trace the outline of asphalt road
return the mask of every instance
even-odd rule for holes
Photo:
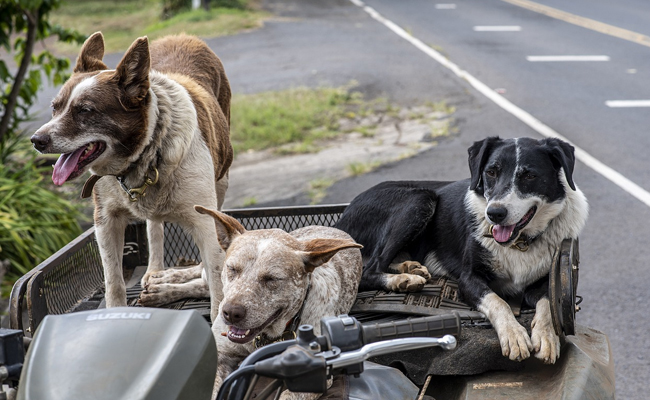
[[[572,142],[646,190],[650,190],[647,162],[650,118],[647,108],[609,108],[604,103],[610,100],[637,100],[650,98],[650,48],[556,19],[498,0],[455,0],[456,9],[436,9],[436,2],[420,0],[402,1],[370,0],[365,3],[426,44],[438,49],[450,60]],[[270,1],[267,6],[285,19],[268,22],[263,30],[211,41],[212,46],[223,59],[235,92],[253,92],[301,85],[344,84],[353,79],[367,96],[386,96],[399,104],[408,105],[444,99],[458,108],[455,117],[459,132],[425,154],[379,168],[372,173],[338,182],[330,188],[322,203],[346,202],[370,186],[387,179],[460,179],[468,176],[466,148],[474,141],[489,135],[542,137],[539,133],[476,91],[473,87],[349,1]],[[650,375],[650,347],[647,340],[650,323],[645,306],[650,276],[645,264],[650,212],[647,206],[596,171],[578,161],[574,178],[589,199],[591,208],[590,219],[581,238],[581,269],[579,295],[585,297],[576,321],[608,333],[616,365],[617,398],[646,399],[645,379]],[[638,1],[607,2],[579,0],[565,11],[641,33],[647,34],[650,6]],[[529,62],[527,55],[606,55],[610,61],[590,62]],[[474,26],[520,26],[519,32],[475,32]],[[304,197],[285,199],[280,205],[307,203]],[[564,2],[547,0],[544,4],[561,8]]]
[[[369,0],[364,3],[446,57],[504,97],[639,186],[639,190],[650,191],[647,151],[650,147],[650,114],[647,108],[610,108],[605,101],[650,99],[650,47],[578,26],[499,0],[392,1]],[[470,84],[371,17],[368,13],[348,0],[270,0],[264,5],[280,17],[266,22],[264,29],[207,41],[224,62],[234,93],[246,93],[300,86],[343,85],[353,80],[366,97],[384,96],[403,106],[443,100],[456,107],[455,122],[459,132],[440,142],[436,148],[412,158],[384,166],[367,174],[338,182],[331,187],[322,203],[348,202],[360,192],[381,181],[393,179],[455,180],[468,177],[466,149],[475,141],[490,135],[542,137],[539,133],[477,91]],[[646,308],[650,276],[645,259],[650,232],[650,208],[582,161],[577,163],[574,178],[590,201],[590,219],[580,239],[581,267],[579,293],[584,299],[576,321],[609,334],[616,366],[617,397],[621,399],[647,399],[646,379],[650,376],[650,319]],[[540,0],[541,3],[573,14],[650,36],[650,4],[642,0],[575,0],[569,3],[559,0]],[[586,62],[529,62],[526,57],[541,55],[605,55],[610,61]],[[474,26],[519,26],[521,30],[504,32],[475,31]],[[306,195],[275,203],[285,205],[308,203]],[[52,93],[43,93],[41,105],[50,101]],[[455,4],[455,8],[436,8],[441,4]]]

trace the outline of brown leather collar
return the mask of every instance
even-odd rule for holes
[[[145,177],[144,183],[141,187],[133,188],[128,188],[125,183],[123,176],[115,176],[122,188],[129,197],[130,201],[135,202],[146,195],[146,191],[147,187],[157,184],[159,179],[159,171],[153,166],[151,170],[153,178],[149,177],[149,173]],[[103,177],[93,174],[88,178],[83,187],[81,194],[82,199],[90,197],[92,193],[94,186],[98,180]]]
[[[94,175],[93,173],[86,181],[83,187],[81,194],[81,198],[84,199],[89,197],[93,194],[92,193],[94,186],[96,183],[102,176]]]

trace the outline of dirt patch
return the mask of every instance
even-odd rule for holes
[[[278,155],[277,149],[249,152],[238,155],[230,170],[230,183],[225,202],[224,208],[234,208],[272,202],[293,197],[307,193],[312,203],[317,203],[322,191],[338,180],[351,176],[367,172],[385,163],[406,158],[427,150],[436,145],[438,140],[454,133],[452,110],[440,111],[428,106],[404,108],[391,115],[374,115],[360,119],[351,120],[347,119],[340,122],[342,131],[353,131],[333,139],[316,143],[318,151],[307,154],[287,155]]]

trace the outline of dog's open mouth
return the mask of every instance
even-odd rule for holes
[[[492,234],[495,241],[501,244],[506,244],[512,240],[514,240],[522,229],[530,222],[535,214],[537,207],[533,206],[522,218],[518,223],[511,225],[507,226],[499,225],[494,225],[492,229]]]
[[[83,174],[85,167],[100,156],[104,151],[106,147],[106,143],[99,141],[101,142],[93,142],[83,146],[73,152],[62,154],[59,158],[54,166],[52,177],[54,184],[61,185],[67,181],[74,179],[82,174]]]
[[[247,329],[242,329],[233,325],[229,325],[226,335],[229,340],[235,343],[243,344],[249,342],[255,338],[262,330],[273,322],[278,318],[282,310],[279,310],[269,318],[261,325],[255,328]]]

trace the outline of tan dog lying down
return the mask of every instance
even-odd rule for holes
[[[355,299],[362,272],[361,246],[353,241],[349,235],[337,229],[319,226],[310,226],[288,233],[279,229],[264,229],[248,231],[235,219],[217,211],[195,206],[198,212],[214,217],[219,242],[227,254],[222,277],[224,297],[220,304],[218,316],[213,324],[219,355],[215,395],[224,378],[236,369],[241,361],[255,349],[254,341],[270,342],[282,336],[288,326],[310,324],[315,327],[316,334],[320,334],[320,319],[325,316],[335,316],[349,311]],[[170,270],[164,274],[159,272],[152,276],[140,301],[156,298],[167,302],[184,297],[208,295],[207,287],[202,279],[194,279],[185,284],[175,282],[200,277],[200,267],[183,270]],[[297,394],[285,392],[282,398],[310,399],[317,398],[317,394]],[[299,321],[293,320],[299,314]]]

